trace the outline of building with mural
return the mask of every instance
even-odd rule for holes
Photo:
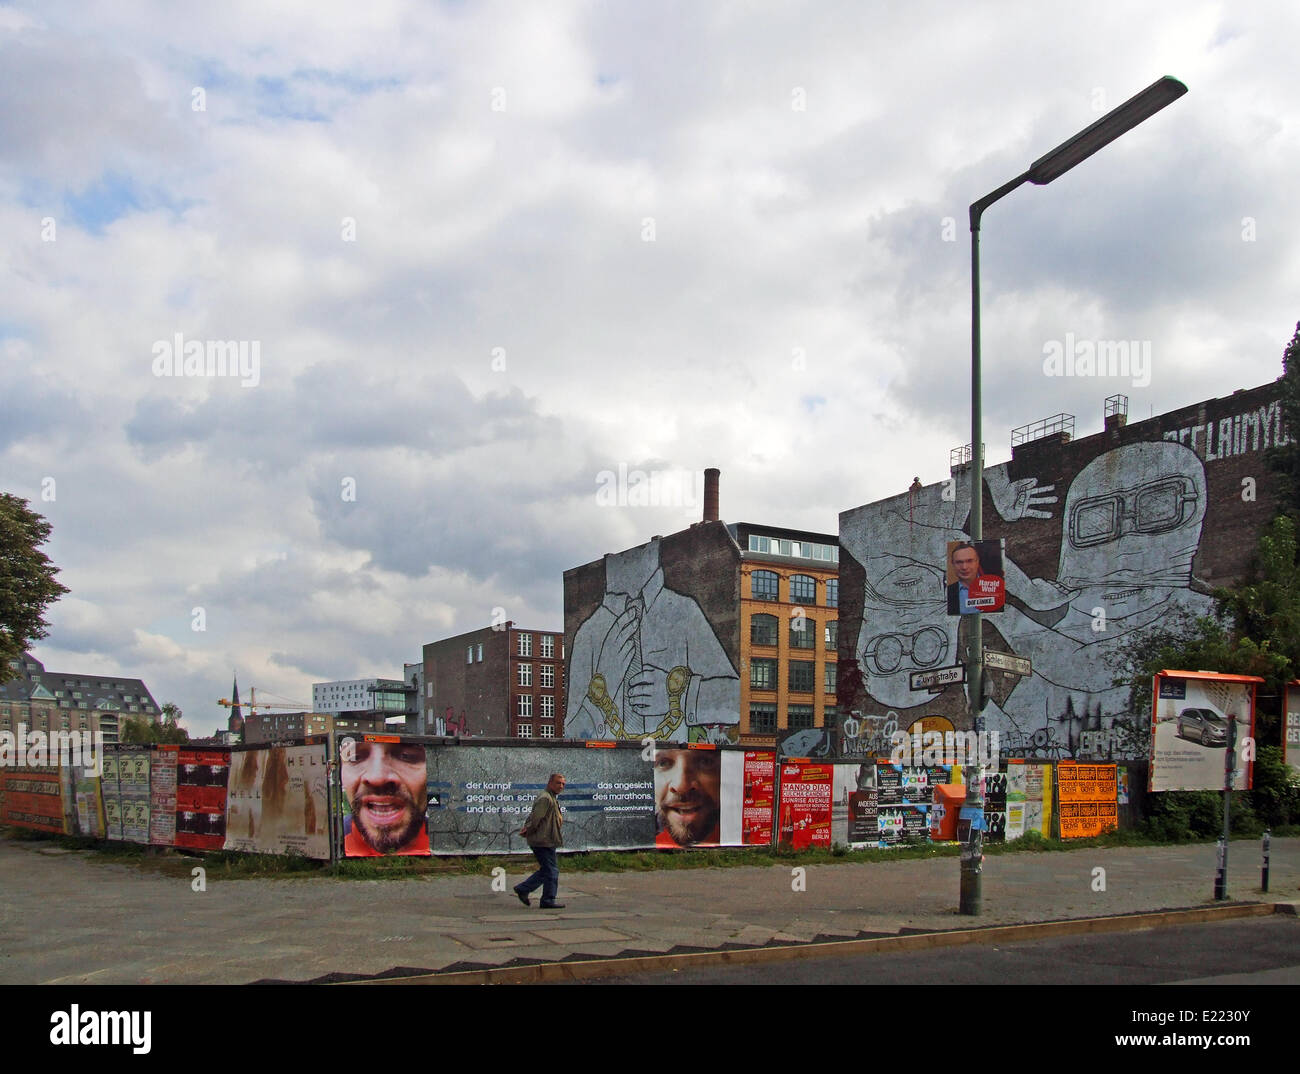
[[[817,727],[835,718],[838,544],[834,535],[747,523],[726,524],[718,518],[718,470],[705,471],[704,519],[686,529],[564,572],[565,632],[569,656],[566,738],[769,744],[786,728]]]
[[[989,669],[987,727],[999,731],[1002,756],[1038,760],[1138,760],[1147,757],[1150,710],[1130,712],[1128,687],[1114,685],[1117,658],[1141,633],[1179,613],[1203,614],[1213,609],[1212,589],[1232,586],[1246,574],[1260,534],[1275,513],[1277,480],[1263,457],[1269,447],[1287,442],[1275,382],[1129,424],[1123,397],[1108,399],[1103,431],[1075,440],[1068,414],[1015,431],[1011,460],[986,467],[982,478],[984,538],[1003,541],[1005,606],[984,616],[984,649],[1030,660],[1031,674]],[[863,747],[888,748],[890,731],[970,729],[963,685],[913,688],[912,673],[962,664],[975,616],[950,614],[946,593],[954,581],[948,543],[969,539],[970,469],[958,459],[946,481],[913,487],[894,497],[841,512],[839,704],[850,740]]]

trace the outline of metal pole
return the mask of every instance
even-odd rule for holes
[[[1223,831],[1220,841],[1214,898],[1221,901],[1227,899],[1228,844],[1230,827],[1230,796],[1232,788],[1235,765],[1236,719],[1235,714],[1230,714],[1228,723],[1227,742],[1225,753],[1225,769],[1223,799]]]
[[[1271,829],[1266,829],[1263,838],[1263,855],[1261,889],[1266,894],[1269,890],[1269,875],[1270,853]]]

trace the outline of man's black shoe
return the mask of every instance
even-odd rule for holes
[[[542,909],[561,909],[565,908],[565,904],[555,902],[549,903],[543,902],[539,904]]]
[[[523,905],[531,907],[530,897],[517,886],[513,888],[515,893]]]

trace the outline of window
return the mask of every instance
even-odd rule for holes
[[[520,634],[518,640],[518,655],[522,657],[530,657],[532,654],[532,634]]]
[[[827,662],[824,667],[824,693],[837,693],[837,664],[833,662]]]
[[[483,646],[481,643],[477,645],[477,661],[482,663],[483,657]]]
[[[776,705],[771,703],[750,703],[750,732],[758,734],[774,734],[777,729],[777,722]]]
[[[554,665],[546,664],[542,664],[539,669],[540,675],[540,687],[548,689],[554,688],[555,682],[555,670]]]
[[[539,737],[544,738],[554,738],[555,729],[553,725],[547,724],[543,724],[540,728],[540,733]]]
[[[803,575],[793,575],[790,579],[790,603],[816,605],[816,579],[811,576]]]
[[[826,580],[826,603],[828,607],[838,607],[838,578],[832,578]]]
[[[531,724],[518,724],[516,727],[516,737],[527,738],[533,737]]]
[[[838,621],[828,621],[825,626],[825,646],[828,651],[837,650],[838,640]]]
[[[426,683],[426,699],[432,699],[433,695],[433,684],[431,680]]]
[[[751,592],[753,599],[759,600],[778,601],[778,576],[775,572],[767,571],[754,571],[751,576]]]
[[[522,687],[530,687],[532,684],[532,664],[522,663],[518,665],[518,685]]]
[[[757,645],[777,646],[778,642],[778,620],[776,616],[765,614],[757,614],[751,617],[751,643]]]
[[[530,718],[533,714],[533,699],[531,695],[517,695],[517,716]]]
[[[778,663],[775,659],[759,658],[752,658],[750,662],[751,689],[776,690],[777,686]]]
[[[473,657],[474,649],[472,645],[467,648],[467,664],[473,663]]]
[[[540,716],[544,719],[554,719],[554,714],[555,698],[551,695],[542,695],[540,698]]]
[[[815,649],[816,622],[809,618],[801,616],[795,616],[791,618],[790,631],[790,647],[800,649]]]
[[[815,664],[811,661],[791,661],[789,665],[789,689],[793,692],[811,693],[814,689]]]
[[[793,704],[788,706],[788,729],[792,730],[807,729],[815,726],[814,719],[815,719],[814,706],[810,705],[797,705]]]
[[[554,636],[548,635],[543,635],[540,640],[540,656],[549,659],[554,657]]]

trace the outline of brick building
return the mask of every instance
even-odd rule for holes
[[[120,722],[131,717],[148,721],[161,717],[161,710],[141,679],[101,674],[47,672],[41,662],[25,652],[20,659],[12,660],[8,669],[9,679],[0,683],[0,729],[16,733],[20,722],[31,731],[100,731],[106,744],[119,742]]]
[[[779,730],[818,726],[835,717],[838,613],[838,542],[834,535],[749,523],[724,524],[718,517],[718,470],[706,470],[704,519],[684,530],[564,572],[565,634],[569,644],[570,692],[567,701],[568,735],[579,738],[773,743]],[[623,636],[630,642],[630,654],[622,660],[613,656]]]
[[[1275,382],[1129,424],[1123,396],[1107,399],[1102,431],[1075,440],[1069,414],[1015,431],[1011,460],[984,468],[984,538],[1005,541],[1006,606],[984,618],[984,648],[1030,659],[1032,675],[989,670],[988,728],[999,730],[1003,756],[1048,760],[1139,760],[1147,755],[1150,711],[1130,711],[1127,687],[1115,687],[1116,665],[1132,642],[1152,627],[1213,609],[1212,588],[1233,586],[1249,568],[1261,532],[1276,512],[1277,479],[1263,457],[1268,447],[1287,442]],[[966,539],[970,508],[969,464],[957,463],[943,481],[844,512],[840,516],[841,611],[839,705],[864,747],[887,748],[888,732],[926,721],[925,729],[969,728],[964,688],[959,683],[930,692],[910,689],[910,673],[964,663],[972,618],[947,614],[948,541]]]
[[[423,646],[424,715],[426,734],[486,737],[561,738],[564,733],[564,637],[558,632],[520,629],[511,620],[497,626],[484,628]]]

